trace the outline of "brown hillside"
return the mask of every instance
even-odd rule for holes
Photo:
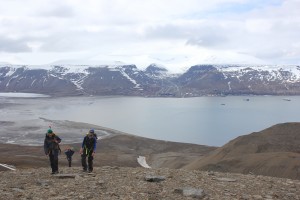
[[[149,165],[155,168],[162,167],[175,168],[179,168],[182,166],[192,162],[195,158],[195,156],[200,157],[216,149],[215,147],[211,147],[200,145],[181,143],[156,140],[125,134],[117,134],[100,140],[98,141],[96,154],[94,160],[95,166],[111,166],[134,167],[138,167],[137,158],[139,156],[145,156]],[[42,146],[24,146],[9,144],[0,144],[0,163],[12,165],[16,166],[18,168],[26,168],[49,167],[50,170],[48,157],[44,155],[43,148]],[[81,158],[79,154],[80,144],[61,144],[62,153],[59,157],[59,166],[67,166],[67,161],[63,152],[68,147],[73,147],[76,151],[73,157],[73,166],[81,167]],[[0,166],[0,171],[6,169]],[[169,155],[167,157],[163,155]]]
[[[147,161],[150,166],[156,168],[160,167],[175,168],[179,168],[193,161],[197,157],[202,157],[208,153],[216,149],[216,147],[212,147],[201,145],[191,144],[163,141],[140,137],[129,134],[123,132],[100,126],[78,122],[63,120],[53,120],[41,118],[39,120],[26,122],[26,124],[16,125],[16,123],[8,121],[0,121],[0,132],[5,136],[9,136],[14,135],[21,136],[25,128],[28,131],[32,131],[32,127],[36,130],[35,134],[31,134],[27,140],[36,140],[43,141],[45,128],[50,124],[61,134],[58,135],[62,138],[61,149],[63,151],[68,147],[73,147],[76,151],[73,157],[73,166],[81,167],[81,158],[79,154],[80,143],[68,144],[73,138],[84,137],[86,131],[91,127],[95,128],[96,132],[101,139],[98,141],[95,159],[95,166],[111,166],[134,167],[140,166],[137,162],[137,157],[141,156],[145,156]],[[4,164],[13,165],[19,168],[24,168],[49,167],[49,163],[48,158],[44,154],[42,146],[26,146],[26,143],[22,146],[14,144],[0,144],[0,163]],[[59,166],[67,166],[67,161],[63,153],[59,157]],[[7,131],[7,125],[10,125],[11,132]],[[18,136],[11,139],[18,141]],[[7,169],[0,166],[0,171]],[[18,142],[23,145],[22,140]]]
[[[219,148],[209,155],[202,159],[198,159],[184,168],[192,169],[213,170],[227,172],[250,173],[296,179],[300,179],[300,123],[285,123],[273,126],[262,131],[239,137],[231,141],[222,147]]]

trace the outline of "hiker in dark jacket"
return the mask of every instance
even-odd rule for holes
[[[47,156],[49,156],[50,163],[52,170],[52,174],[57,174],[58,172],[58,154],[60,153],[60,149],[59,144],[61,141],[61,139],[50,129],[49,129],[46,134],[44,142],[44,151]]]
[[[80,151],[80,152],[82,159],[82,163],[83,171],[86,172],[88,167],[88,169],[88,171],[91,172],[93,171],[93,160],[96,148],[97,138],[95,133],[93,129],[91,129],[88,134],[84,137]],[[88,157],[88,166],[87,165],[86,161],[86,157]]]
[[[74,150],[71,148],[69,148],[64,152],[66,156],[68,161],[69,167],[71,167],[72,157],[74,153]]]

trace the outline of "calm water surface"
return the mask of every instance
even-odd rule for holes
[[[48,108],[51,114],[45,117],[52,118],[66,119],[91,123],[108,127],[130,133],[151,138],[183,142],[220,146],[224,144],[238,136],[261,130],[278,123],[300,121],[299,107],[300,109],[299,97],[290,97],[290,101],[285,101],[283,97],[264,96],[262,97],[250,97],[248,102],[245,97],[211,97],[189,98],[130,98],[126,97],[114,98],[103,98],[61,99],[62,102],[69,101],[68,106],[62,109],[60,105],[55,105]]]
[[[278,123],[291,122],[300,122],[300,111],[300,97],[257,96],[251,97],[233,96],[235,97],[210,97],[188,98],[151,98],[129,97],[87,97],[27,99],[13,99],[15,103],[21,101],[26,110],[30,112],[30,116],[24,113],[15,117],[20,119],[25,116],[33,118],[44,117],[49,119],[68,120],[90,123],[150,138],[182,142],[201,144],[216,146],[220,146],[239,136],[262,130]],[[8,115],[6,117],[14,118],[13,115]]]

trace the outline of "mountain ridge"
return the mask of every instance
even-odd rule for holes
[[[192,66],[183,73],[175,74],[170,73],[167,69],[155,64],[149,65],[145,70],[141,70],[133,65],[95,65],[91,66],[87,65],[57,65],[49,66],[43,69],[35,68],[28,66],[18,66],[8,65],[0,66],[0,92],[23,92],[38,93],[56,96],[98,95],[102,96],[109,95],[137,96],[152,97],[186,97],[207,96],[242,95],[300,95],[300,67],[296,65],[282,66],[250,65],[198,65]]]

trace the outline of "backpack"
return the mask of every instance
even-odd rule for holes
[[[98,138],[96,133],[92,133],[93,135],[93,139],[94,137],[96,144],[98,139]],[[91,134],[89,133],[88,132],[86,136],[88,139],[88,134]]]
[[[96,133],[93,133],[93,134],[95,138],[97,143],[98,138]]]

